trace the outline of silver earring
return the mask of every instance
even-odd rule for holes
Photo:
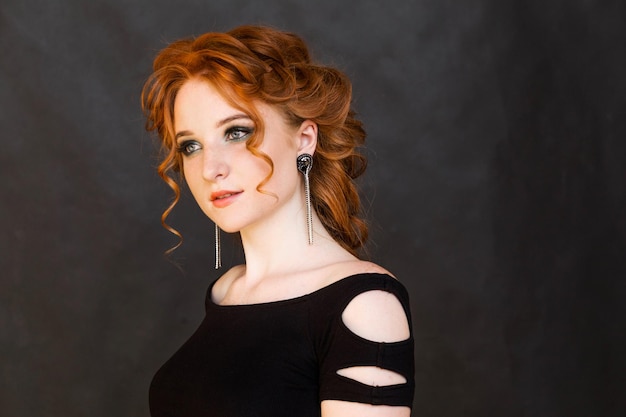
[[[220,268],[222,266],[221,261],[221,239],[219,226],[215,223],[215,268],[216,270]]]
[[[313,164],[313,157],[309,154],[302,154],[297,157],[297,167],[298,171],[302,173],[304,177],[305,183],[305,190],[306,210],[308,233],[308,238],[309,246],[313,244],[312,218],[311,199],[310,195],[309,174]]]

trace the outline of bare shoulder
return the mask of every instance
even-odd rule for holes
[[[224,273],[215,283],[212,289],[212,296],[213,300],[222,300],[225,296],[229,290],[233,282],[245,272],[245,265],[236,265]]]
[[[352,332],[364,338],[379,342],[394,342],[408,339],[410,331],[405,309],[396,296],[389,292],[381,290],[370,290],[355,296],[345,309],[342,316],[344,322]],[[346,271],[350,271],[349,275],[364,273],[375,273],[386,274],[395,278],[388,270],[376,264],[365,261],[359,261],[351,265],[346,265]]]

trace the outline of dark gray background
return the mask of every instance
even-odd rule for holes
[[[171,220],[187,239],[174,256],[184,273],[161,255],[176,240],[159,226],[159,216],[171,196],[156,175],[152,140],[144,131],[138,96],[156,51],[177,38],[252,22],[270,24],[302,34],[320,61],[342,68],[354,80],[356,108],[368,128],[370,167],[362,187],[372,225],[371,257],[393,271],[411,291],[417,349],[415,416],[621,416],[626,413],[625,388],[626,162],[626,9],[624,1],[547,0],[295,1],[2,0],[0,4],[0,283],[0,415],[5,416],[147,416],[147,389],[153,373],[193,331],[202,318],[205,287],[214,279],[211,226],[187,195]],[[227,238],[224,263],[228,266],[239,258],[236,240]]]

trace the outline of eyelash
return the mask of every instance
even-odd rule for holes
[[[229,142],[234,142],[234,143],[246,141],[254,131],[254,128],[239,126],[234,126],[227,129],[225,133],[226,141]],[[176,147],[177,152],[181,153],[186,156],[189,156],[195,152],[201,149],[201,145],[197,141],[193,140],[185,140]],[[241,135],[238,137],[233,137],[233,135]],[[190,149],[192,147],[195,149]]]
[[[241,126],[234,126],[226,130],[226,136],[227,140],[234,142],[241,142],[247,140],[254,131],[254,129],[252,128]],[[234,133],[241,134],[242,136],[236,138],[231,138]]]
[[[176,147],[177,152],[181,153],[186,156],[190,155],[201,148],[200,144],[196,141],[192,140],[187,140],[185,141],[184,141]],[[197,148],[192,150],[189,149],[193,144]]]

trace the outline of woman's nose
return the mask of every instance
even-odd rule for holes
[[[220,178],[224,178],[228,175],[229,171],[228,164],[225,157],[222,153],[209,150],[205,150],[203,157],[203,176],[205,180],[210,181],[214,181]]]

